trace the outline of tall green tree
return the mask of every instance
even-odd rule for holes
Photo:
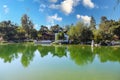
[[[85,42],[86,44],[87,41],[91,41],[93,37],[93,33],[92,32],[84,23],[80,22],[79,21],[76,25],[72,25],[69,30],[68,33],[68,34],[70,38],[70,40],[71,40],[76,43]]]
[[[27,15],[28,14],[24,14],[21,18],[21,23],[23,28],[26,32],[26,36],[27,38],[31,38],[31,30],[33,29],[34,25]]]
[[[79,22],[75,25],[71,25],[70,30],[69,28],[68,34],[71,41],[72,39],[72,41],[77,43],[81,41],[80,36],[81,38],[81,34],[84,28],[84,23],[80,22]]]
[[[111,28],[112,26],[112,20],[108,20],[106,16],[102,16],[101,19],[101,23],[99,25],[99,31],[102,37],[102,40],[106,41],[107,40],[111,40],[113,35],[112,34]]]
[[[87,27],[85,27],[82,32],[81,35],[81,41],[85,43],[89,42],[87,41],[92,41],[93,37],[93,33],[92,30],[91,30]]]
[[[93,16],[91,16],[90,25],[91,26],[89,26],[91,30],[95,30],[96,28],[96,22]]]

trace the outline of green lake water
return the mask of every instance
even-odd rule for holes
[[[90,46],[70,45],[69,46],[67,45],[61,46],[63,45],[51,46],[45,46],[29,44],[9,44],[5,45],[0,45],[0,80],[120,80],[120,47],[97,47],[91,48]]]

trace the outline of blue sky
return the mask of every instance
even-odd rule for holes
[[[84,22],[85,24],[89,24],[89,22],[91,18],[91,16],[95,16],[94,17],[96,21],[98,25],[99,24],[101,16],[105,16],[109,19],[119,20],[120,18],[120,5],[117,6],[115,10],[114,9],[114,8],[116,4],[116,0],[0,0],[0,22],[6,20],[11,20],[11,21],[20,25],[20,21],[21,17],[23,14],[27,14],[28,15],[35,25],[36,29],[37,29],[41,28],[38,26],[43,25],[49,26],[53,25],[58,24],[62,26],[63,26],[74,23],[72,24],[74,24],[80,20]]]

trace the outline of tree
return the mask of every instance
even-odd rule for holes
[[[90,27],[89,25],[90,29],[91,30],[95,30],[96,28],[96,22],[93,16],[92,15],[90,22]]]
[[[76,25],[72,25],[69,30],[68,33],[68,34],[70,38],[70,40],[71,40],[76,43],[85,42],[92,40],[93,36],[93,34],[91,30],[83,23],[82,22],[78,22]]]
[[[21,18],[21,22],[22,26],[26,33],[26,37],[29,38],[31,38],[31,30],[32,30],[34,25],[27,15],[28,14],[24,14]]]
[[[101,23],[104,23],[108,20],[106,16],[102,16],[101,19]]]
[[[40,33],[44,34],[48,32],[49,31],[48,27],[47,27],[43,25],[41,25],[41,27],[39,31]]]
[[[2,38],[3,36],[4,40],[8,41],[11,40],[15,40],[16,38],[16,34],[17,32],[16,31],[17,27],[18,26],[10,22],[12,21],[8,20],[8,21],[4,21],[0,23],[0,34],[2,34]]]
[[[95,30],[93,33],[95,42],[98,43],[102,40],[102,36],[99,30]]]
[[[33,39],[37,39],[38,36],[37,31],[36,29],[32,29],[31,32],[31,38]]]
[[[70,38],[70,40],[74,41],[76,37],[75,36],[76,32],[75,34],[75,26],[71,26],[68,32],[68,34]]]
[[[48,36],[48,31],[49,31],[48,27],[42,25],[39,31],[38,30],[39,37],[43,40],[47,40],[48,38],[47,34]]]
[[[18,27],[17,30],[17,37],[19,41],[23,41],[25,38],[25,29],[24,31],[23,27]]]
[[[119,37],[120,40],[120,26],[118,26],[118,27],[114,29],[113,33]]]
[[[103,16],[101,18],[101,23],[99,25],[99,30],[101,31],[99,31],[102,37],[102,40],[106,41],[107,40],[111,40],[113,35],[112,34],[112,30],[111,32],[112,26],[114,21],[112,20],[108,20],[107,17]]]
[[[50,30],[55,33],[59,33],[58,32],[63,30],[58,24],[57,25],[51,26]]]
[[[91,30],[87,27],[85,27],[82,32],[81,35],[81,41],[85,43],[89,42],[87,41],[92,41],[93,37],[93,33],[92,30]]]
[[[59,32],[57,35],[57,40],[64,40],[64,32]]]
[[[22,26],[25,30],[27,32],[29,31],[27,31],[29,27],[28,22],[29,24],[29,18],[25,13],[21,18],[21,22]]]

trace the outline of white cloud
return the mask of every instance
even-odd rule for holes
[[[77,19],[80,19],[81,16],[78,14],[76,15]]]
[[[54,9],[59,9],[60,7],[60,5],[51,4],[49,7],[49,8]]]
[[[81,0],[73,0],[73,5],[76,6],[80,3]]]
[[[87,16],[81,16],[81,18],[85,24],[90,24],[91,17]]]
[[[85,24],[89,25],[90,23],[91,17],[90,17],[86,15],[85,16],[77,14],[76,17],[78,19],[84,22],[84,24]]]
[[[63,12],[68,15],[69,14],[73,11],[74,7],[78,5],[80,1],[81,0],[63,0],[65,1],[61,2],[61,7],[60,8],[62,11]]]
[[[9,11],[9,9],[7,5],[3,5],[4,12],[6,15]]]
[[[59,9],[64,13],[67,15],[71,13],[73,11],[74,7],[78,5],[79,4],[81,0],[63,0],[61,3],[56,5],[57,4],[51,4],[49,7],[49,8],[54,9]]]
[[[90,0],[83,0],[83,4],[85,7],[94,8],[95,6],[95,4]]]
[[[61,10],[66,14],[70,14],[72,12],[73,8],[73,0],[64,0],[61,4]]]
[[[56,3],[58,1],[56,0],[48,0],[51,2]]]
[[[54,14],[53,16],[49,16],[47,17],[47,21],[52,25],[54,25],[55,21],[60,21],[58,22],[62,21],[62,17],[58,17],[58,14]]]
[[[46,7],[46,5],[42,4],[41,4],[39,8],[39,11],[42,12],[43,12]]]

